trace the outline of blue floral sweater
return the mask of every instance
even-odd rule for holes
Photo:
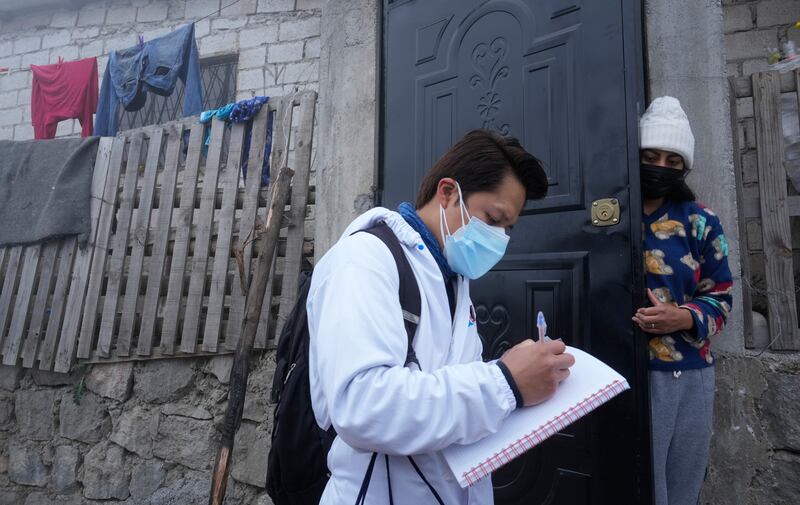
[[[728,246],[719,219],[711,210],[696,202],[668,202],[651,214],[644,216],[644,254],[647,285],[662,302],[673,304],[689,310],[694,318],[694,327],[691,331],[668,335],[652,335],[649,341],[650,369],[668,371],[704,368],[713,365],[709,339],[723,328],[731,308],[732,276],[727,262]]]

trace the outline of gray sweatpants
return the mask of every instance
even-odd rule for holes
[[[661,371],[650,371],[650,390],[652,421],[653,463],[655,505],[697,505],[708,463],[712,426],[715,374],[713,366],[707,368],[683,371],[679,374]]]

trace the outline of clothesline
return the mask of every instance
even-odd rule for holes
[[[238,3],[243,0],[233,0],[233,1],[224,6],[220,6],[217,10],[210,13],[193,21],[195,23],[201,21],[210,17],[215,14],[220,15],[222,10],[232,6]],[[23,68],[12,69],[8,67],[0,67],[0,76],[4,75],[7,76],[15,73],[24,72],[29,72],[31,67]],[[139,35],[139,44],[143,43],[143,39],[141,35]]]

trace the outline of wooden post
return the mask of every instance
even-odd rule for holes
[[[214,466],[209,505],[222,505],[224,498],[228,476],[230,472],[235,435],[242,418],[249,368],[249,354],[252,348],[258,326],[260,313],[273,258],[275,254],[285,205],[288,198],[293,170],[283,166],[273,184],[264,231],[258,242],[259,255],[255,273],[249,287],[241,336],[237,345],[230,377],[230,388],[221,443]],[[254,172],[257,167],[251,167]]]
[[[779,74],[774,72],[756,74],[752,77],[755,114],[756,140],[758,151],[758,170],[762,226],[770,334],[773,350],[795,350],[800,348],[800,336],[794,290],[791,233],[787,205],[786,173],[783,166],[784,152],[780,105],[781,81]]]

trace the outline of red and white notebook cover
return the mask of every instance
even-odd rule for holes
[[[584,351],[567,346],[567,351],[575,357],[575,363],[568,378],[562,382],[554,396],[542,404],[517,410],[511,413],[503,423],[499,431],[475,443],[468,445],[454,445],[444,450],[443,455],[454,475],[462,487],[471,486],[497,469],[511,461],[629,388],[626,379],[604,363]]]

